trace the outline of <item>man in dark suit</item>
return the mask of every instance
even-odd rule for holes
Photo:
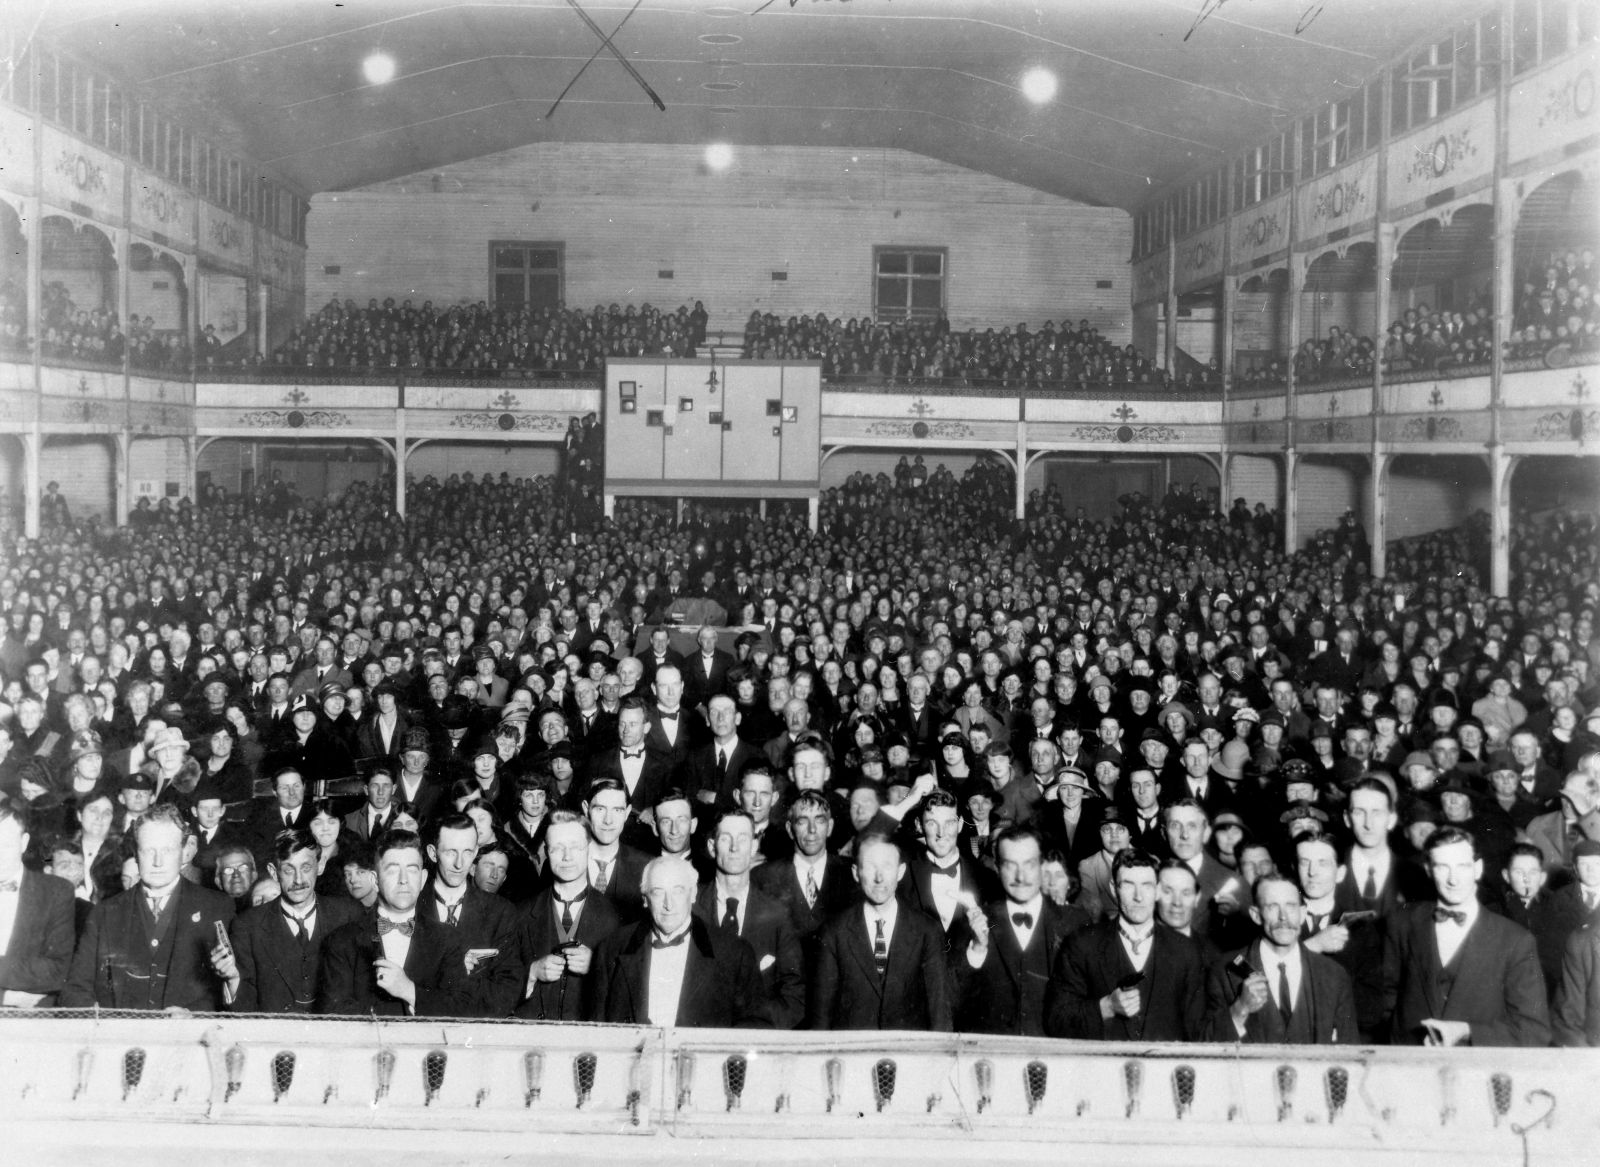
[[[756,866],[752,879],[757,888],[786,907],[797,929],[807,970],[814,968],[818,934],[825,922],[854,903],[859,893],[848,860],[827,851],[834,824],[832,809],[826,795],[818,791],[802,791],[788,805],[785,828],[794,848],[793,857]]]
[[[396,784],[392,774],[385,765],[367,772],[364,785],[365,800],[362,805],[344,816],[342,822],[343,828],[357,837],[372,842],[389,826],[393,816],[393,802]]]
[[[308,829],[282,831],[274,842],[273,860],[268,868],[281,890],[279,898],[237,916],[230,932],[230,944],[214,946],[211,962],[225,981],[224,1001],[236,1012],[311,1014],[316,1001],[326,940],[333,932],[363,915],[359,904],[346,897],[316,895],[318,845]]]
[[[1560,981],[1553,1006],[1553,1026],[1556,1045],[1569,1048],[1600,1048],[1600,929],[1588,928],[1573,932],[1567,940]]]
[[[1360,1041],[1350,975],[1334,959],[1311,952],[1299,938],[1304,909],[1299,886],[1285,874],[1271,873],[1258,879],[1249,916],[1262,929],[1259,939],[1212,969],[1212,995],[1230,1003],[1228,1009],[1211,1018],[1211,1040],[1282,1044],[1353,1044]]]
[[[717,633],[714,627],[704,626],[695,634],[699,651],[687,658],[681,666],[684,684],[684,703],[691,709],[700,707],[713,697],[726,691],[728,671],[735,665],[733,654],[719,648]]]
[[[1117,853],[1112,869],[1119,917],[1073,933],[1060,950],[1046,996],[1045,1030],[1050,1036],[1140,1042],[1201,1040],[1206,1026],[1206,973],[1200,948],[1194,940],[1157,924],[1158,862],[1147,853],[1130,848]]]
[[[670,759],[672,781],[678,780],[691,751],[709,736],[709,730],[699,712],[684,702],[685,687],[680,669],[674,664],[667,664],[657,671],[652,682],[653,703],[647,711],[648,721],[644,744],[653,752]]]
[[[317,1011],[322,1014],[345,1015],[463,1017],[473,1015],[475,1000],[465,965],[465,946],[456,930],[417,908],[426,875],[422,842],[415,832],[392,829],[378,841],[377,866],[378,900],[375,906],[327,937]]]
[[[715,865],[715,875],[704,883],[696,899],[696,910],[707,924],[745,941],[754,951],[763,986],[770,1003],[773,1026],[782,1029],[796,1028],[805,1015],[805,982],[799,938],[785,906],[752,886],[751,872],[755,849],[754,828],[750,817],[742,811],[727,811],[720,816],[707,846]]]
[[[312,807],[306,800],[306,783],[299,770],[288,766],[272,776],[273,801],[258,804],[245,824],[258,870],[264,869],[272,854],[277,835],[284,830],[308,829],[313,816]]]
[[[134,839],[140,882],[128,891],[100,902],[92,912],[78,944],[60,1003],[64,1008],[173,1009],[214,1012],[221,1008],[223,983],[212,967],[210,953],[216,941],[216,924],[227,926],[235,915],[232,900],[221,892],[202,888],[180,877],[189,829],[181,811],[174,804],[160,804],[147,811],[135,827]]]
[[[624,841],[634,814],[620,781],[602,778],[592,785],[583,807],[592,840],[588,858],[590,886],[609,899],[623,919],[630,922],[639,918],[643,908],[641,897],[643,872],[649,858],[648,854]]]
[[[527,968],[522,999],[515,1009],[515,1016],[531,1020],[577,1021],[589,1016],[594,950],[620,926],[620,917],[609,899],[593,891],[588,880],[590,839],[587,822],[575,812],[557,809],[549,814],[544,840],[551,883],[531,899],[521,917],[516,945],[518,966]]]
[[[1058,906],[1042,893],[1043,846],[1040,835],[1030,827],[1008,827],[997,836],[995,849],[1004,896],[985,905],[983,912],[968,914],[961,929],[970,937],[965,945],[952,945],[957,954],[952,963],[957,985],[956,1016],[958,1031],[1043,1036],[1045,996],[1051,970],[1064,942],[1072,933],[1092,922],[1087,914],[1074,906]]]
[[[967,914],[968,908],[998,899],[1001,893],[1000,882],[989,868],[979,863],[959,847],[961,823],[956,797],[948,791],[937,789],[923,797],[919,815],[925,852],[909,863],[909,878],[902,893],[904,902],[937,922],[943,934],[949,935],[953,926]]]
[[[9,934],[0,937],[0,1007],[54,1006],[67,977],[76,937],[75,900],[71,884],[57,877],[26,869],[23,864],[30,837],[21,818],[4,799],[0,797],[0,916],[9,916],[12,922]]]
[[[866,832],[856,840],[853,872],[864,902],[835,916],[821,930],[817,963],[813,976],[809,1015],[811,1029],[848,1029],[952,1031],[953,1019],[943,937],[937,922],[897,901],[896,892],[907,871],[898,845],[887,835]]]
[[[646,740],[649,723],[647,706],[642,698],[630,697],[624,701],[617,720],[618,743],[591,756],[587,769],[586,791],[597,782],[608,779],[617,781],[625,792],[634,817],[629,826],[629,841],[644,846],[649,846],[649,831],[643,820],[649,813],[662,789],[671,784],[673,765],[671,756],[650,748]]]
[[[426,851],[435,872],[419,902],[418,913],[431,916],[435,921],[454,929],[464,950],[475,1014],[491,1018],[508,1017],[516,1004],[524,979],[524,970],[515,963],[516,909],[509,900],[479,890],[470,877],[478,852],[477,829],[472,819],[458,811],[442,818],[434,825],[434,839]]]
[[[1389,921],[1384,954],[1385,1001],[1391,1017],[1391,1031],[1394,1044],[1546,1046],[1551,1037],[1546,994],[1533,936],[1525,929],[1482,908],[1476,896],[1483,869],[1472,835],[1458,828],[1443,825],[1428,839],[1425,855],[1438,903],[1409,905]]]
[[[746,942],[706,924],[693,910],[697,879],[692,866],[682,859],[662,856],[647,864],[642,883],[649,917],[606,937],[595,954],[595,989],[591,1020],[663,1026],[767,1028],[771,1025],[770,1008],[753,950]]]
[[[697,804],[711,806],[720,811],[734,808],[737,802],[738,783],[746,764],[765,756],[760,749],[738,737],[738,729],[741,719],[734,698],[725,694],[714,694],[706,701],[711,740],[692,748],[687,759],[687,785]]]
[[[935,744],[939,721],[937,714],[929,701],[930,684],[925,674],[913,673],[906,683],[906,701],[896,709],[894,726],[904,738],[914,757],[933,759],[938,752]]]

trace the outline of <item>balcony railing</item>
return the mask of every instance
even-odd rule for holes
[[[436,1162],[445,1138],[451,1163],[511,1152],[597,1163],[731,1159],[763,1149],[787,1161],[831,1161],[843,1152],[867,1162],[1046,1161],[1070,1144],[1073,1161],[1236,1163],[1286,1155],[1295,1163],[1369,1162],[1380,1155],[1407,1163],[1586,1162],[1600,1134],[1600,1112],[1593,1104],[1600,1063],[1581,1051],[1200,1045],[1120,1045],[968,1035],[687,1030],[599,1025],[290,1018],[77,1015],[0,1017],[0,1127],[7,1129],[7,1160],[66,1162],[111,1145],[256,1160],[312,1153],[320,1161],[358,1135],[361,1161]]]

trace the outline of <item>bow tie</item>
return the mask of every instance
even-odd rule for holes
[[[664,721],[676,721],[680,715],[678,711],[669,712],[663,711],[658,711],[659,718]]]
[[[688,939],[689,931],[686,929],[675,938],[668,940],[663,940],[658,937],[652,938],[651,944],[652,948],[657,950],[680,946]]]
[[[1456,925],[1465,926],[1467,919],[1467,913],[1463,911],[1458,911],[1436,906],[1433,914],[1434,922],[1439,923],[1444,923],[1452,920]]]
[[[414,918],[397,921],[379,915],[377,925],[379,937],[393,931],[397,931],[403,936],[409,937],[413,935],[415,924]]]
[[[1032,928],[1034,924],[1034,918],[1031,913],[1023,912],[1018,912],[1011,915],[1011,920],[1015,926],[1023,928]]]
[[[621,754],[625,760],[632,759],[643,759],[645,751],[642,749],[633,751],[625,750]]]
[[[931,875],[951,878],[959,878],[959,863],[944,867],[935,866]]]

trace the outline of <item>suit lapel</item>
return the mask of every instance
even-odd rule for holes
[[[1424,975],[1424,989],[1430,1017],[1443,1017],[1440,978],[1442,971],[1434,922],[1428,913],[1420,913],[1417,918],[1419,922],[1416,931],[1417,942],[1424,950],[1420,955],[1423,963]]]

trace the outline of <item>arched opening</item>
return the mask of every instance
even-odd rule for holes
[[[123,343],[118,296],[119,270],[112,241],[96,226],[77,227],[67,218],[51,215],[41,223],[41,351],[47,359],[121,365]]]
[[[188,367],[187,315],[188,311],[188,291],[181,263],[161,249],[135,241],[129,248],[129,309],[127,327],[130,365],[138,369],[186,372]]]
[[[1288,269],[1278,266],[1269,271],[1253,274],[1242,282],[1235,300],[1233,325],[1234,361],[1233,368],[1236,382],[1242,384],[1282,385],[1287,377],[1285,354],[1288,348]]]
[[[1592,314],[1597,272],[1595,255],[1600,243],[1600,183],[1577,172],[1565,172],[1550,179],[1526,196],[1514,235],[1513,356],[1534,356],[1567,339]]]
[[[1297,383],[1309,384],[1352,378],[1370,378],[1374,348],[1375,248],[1370,242],[1353,243],[1343,254],[1333,250],[1317,256],[1308,269],[1302,294],[1299,328],[1294,359]]]
[[[29,290],[27,286],[28,260],[28,244],[18,212],[9,203],[0,201],[0,254],[9,258],[0,273],[0,353],[24,354],[29,350],[28,321]]]
[[[1391,542],[1459,526],[1474,515],[1487,513],[1491,509],[1492,484],[1487,465],[1481,457],[1473,455],[1433,455],[1410,454],[1393,456],[1388,467],[1386,506],[1386,536]]]
[[[1383,350],[1387,370],[1398,377],[1408,373],[1430,376],[1487,367],[1493,356],[1492,288],[1493,284],[1493,209],[1487,205],[1473,204],[1458,208],[1450,220],[1428,219],[1412,227],[1398,241],[1391,270],[1392,287],[1391,318],[1387,323]]]

